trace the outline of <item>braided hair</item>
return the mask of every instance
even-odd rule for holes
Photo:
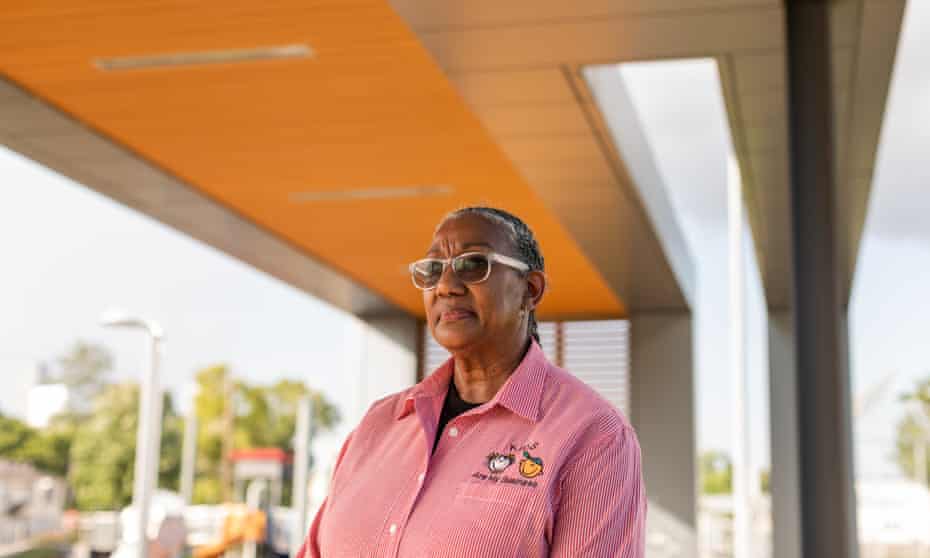
[[[544,259],[539,245],[532,231],[524,221],[509,212],[495,208],[483,206],[468,206],[451,212],[444,217],[437,228],[441,227],[446,221],[466,215],[475,215],[480,216],[494,225],[503,228],[508,234],[512,250],[513,256],[527,264],[530,271],[544,271]],[[535,315],[535,310],[530,310],[528,320],[528,333],[540,344],[538,325]]]

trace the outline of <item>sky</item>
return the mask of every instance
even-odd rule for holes
[[[926,215],[930,205],[930,50],[930,2],[909,1],[905,16],[880,144],[870,208],[853,288],[850,312],[851,357],[854,389],[860,391],[891,375],[891,383],[879,403],[856,422],[858,473],[892,477],[896,472],[889,457],[893,450],[894,425],[904,416],[905,407],[899,400],[900,394],[912,388],[918,380],[930,378],[930,223]],[[885,465],[872,467],[870,463],[879,460]]]
[[[338,402],[348,416],[332,439],[342,438],[366,405],[350,353],[358,346],[362,325],[358,320],[228,256],[91,191],[0,147],[0,354],[0,411],[25,415],[26,391],[36,362],[55,359],[79,339],[104,344],[115,353],[115,379],[136,379],[145,359],[144,338],[138,332],[105,330],[96,323],[102,310],[116,306],[160,321],[166,330],[164,384],[179,393],[198,369],[216,363],[228,363],[236,374],[257,382],[272,382],[283,377],[303,379]],[[893,372],[893,382],[874,407],[856,421],[857,474],[868,477],[897,475],[889,456],[893,448],[894,426],[904,409],[896,397],[920,378],[930,376],[930,294],[925,286],[930,283],[930,169],[927,164],[930,129],[930,2],[909,2],[891,90],[866,229],[861,248],[850,311],[851,371],[854,391],[858,394]],[[696,319],[698,443],[701,449],[729,449],[731,371],[728,362],[725,165],[727,134],[715,69],[700,61],[638,65],[624,70],[675,205],[698,267],[699,285]],[[747,280],[747,353],[753,460],[762,465],[768,460],[766,334],[758,274],[750,267]]]

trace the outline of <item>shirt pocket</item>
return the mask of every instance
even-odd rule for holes
[[[456,493],[456,506],[481,506],[481,503],[488,504],[498,504],[521,508],[527,507],[532,501],[534,492],[537,488],[506,483],[494,482],[476,482],[468,481],[460,484]]]
[[[528,533],[538,500],[535,493],[540,488],[488,482],[463,482],[458,486],[454,501],[434,518],[429,537],[430,556],[462,556],[473,555],[477,552],[486,556],[523,556],[521,546],[534,535]]]

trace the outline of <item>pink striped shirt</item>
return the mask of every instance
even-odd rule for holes
[[[441,557],[644,557],[646,498],[642,479],[640,449],[634,430],[617,409],[572,375],[548,362],[539,346],[534,342],[524,359],[492,400],[449,421],[434,453],[430,452],[452,370],[451,359],[414,387],[376,402],[343,446],[335,468],[330,494],[315,518],[298,558]]]

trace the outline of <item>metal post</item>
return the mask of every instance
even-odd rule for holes
[[[133,504],[137,514],[138,544],[138,558],[147,558],[148,553],[147,536],[147,529],[151,491],[149,480],[150,476],[148,472],[151,452],[150,448],[152,440],[150,436],[151,428],[149,423],[152,421],[154,400],[152,396],[154,387],[157,383],[155,376],[157,372],[154,359],[151,359],[140,388],[140,399],[134,469]]]
[[[157,478],[161,431],[162,398],[158,380],[158,371],[163,330],[158,323],[138,317],[132,316],[120,310],[110,310],[101,315],[101,324],[108,327],[125,327],[145,330],[150,337],[150,361],[140,387],[138,421],[134,470],[133,506],[136,511],[136,525],[139,539],[136,551],[139,558],[147,558],[148,552],[147,529],[150,501]]]
[[[231,460],[231,454],[233,450],[235,418],[234,409],[235,402],[234,383],[228,370],[224,376],[223,393],[224,402],[223,406],[222,425],[221,491],[224,502],[231,502],[235,497],[235,490],[233,484],[233,468]]]
[[[134,475],[133,505],[137,512],[139,541],[138,554],[139,558],[147,558],[148,552],[147,530],[151,498],[157,484],[158,462],[160,450],[162,399],[158,377],[161,335],[150,328],[150,358],[148,367],[141,386]]]
[[[791,197],[794,300],[799,447],[801,546],[804,557],[842,556],[855,558],[858,554],[856,529],[847,348],[846,302],[841,285],[845,277],[835,239],[836,235],[833,105],[833,90],[831,82],[830,21],[832,1],[786,1],[787,54],[791,159]]]
[[[160,385],[159,370],[163,347],[160,339],[153,336],[150,344],[151,358],[152,379],[151,392],[151,412],[148,448],[149,452],[149,464],[147,468],[149,497],[157,490],[160,466],[160,455],[163,414],[163,403],[164,395]]]
[[[266,509],[263,505],[263,496],[267,489],[266,481],[259,479],[249,481],[246,491],[246,506],[247,504],[246,519],[253,513],[258,512],[266,513],[267,525],[270,526],[271,506],[269,505]],[[256,558],[257,554],[258,541],[252,540],[246,540],[243,545],[243,549],[242,558]]]
[[[294,512],[294,524],[292,534],[290,538],[291,556],[296,556],[306,534],[307,524],[306,518],[308,510],[308,477],[310,462],[310,440],[312,424],[312,402],[309,396],[306,396],[299,401],[294,446],[295,450],[292,492],[292,508]]]
[[[192,501],[196,467],[197,429],[198,431],[196,410],[193,404],[192,405],[185,420],[185,429],[182,450],[182,456],[180,486],[181,494],[184,500],[185,504],[190,505]]]

